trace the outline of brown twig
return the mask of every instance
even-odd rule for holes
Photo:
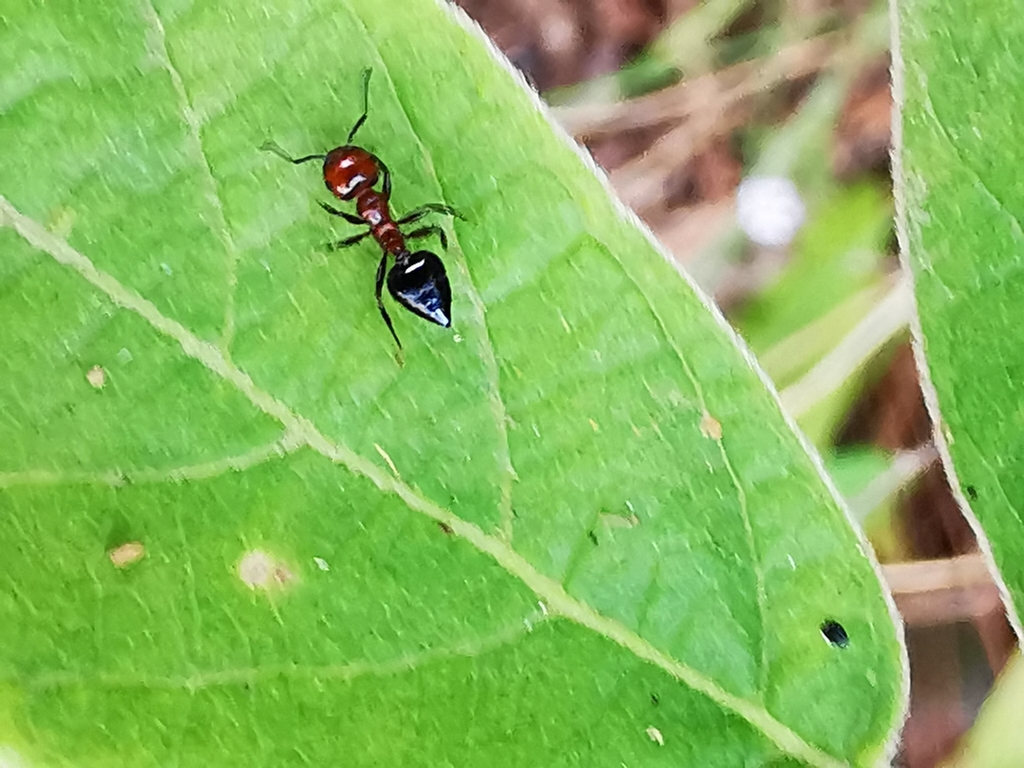
[[[947,559],[885,565],[882,570],[905,623],[912,626],[933,626],[982,617],[1002,609],[1002,599],[998,588],[992,578],[987,562],[980,552]]]
[[[665,184],[670,174],[682,164],[703,150],[718,137],[730,133],[745,123],[749,117],[750,99],[791,78],[819,71],[840,55],[842,49],[836,49],[836,35],[825,35],[791,46],[770,59],[744,63],[715,74],[712,79],[699,78],[689,83],[694,87],[682,102],[672,99],[668,102],[675,105],[675,110],[666,110],[663,104],[655,102],[656,107],[647,109],[646,118],[664,120],[666,114],[679,115],[684,103],[690,117],[660,138],[644,155],[616,170],[611,175],[612,182],[622,198],[635,209],[640,210],[653,206],[663,199]],[[634,127],[641,124],[642,114],[629,123]],[[644,99],[656,99],[658,93]]]
[[[565,128],[578,138],[592,140],[619,132],[687,118],[707,108],[708,104],[723,99],[738,100],[774,87],[781,82],[814,74],[828,63],[837,45],[837,33],[829,33],[783,48],[769,57],[739,63],[716,72],[698,77],[638,98],[615,104],[591,104],[555,109],[556,116]]]

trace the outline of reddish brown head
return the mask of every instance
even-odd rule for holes
[[[334,149],[327,154],[323,166],[323,175],[326,186],[335,196],[342,200],[353,200],[377,183],[379,175],[378,161],[371,153],[359,147],[346,145]]]

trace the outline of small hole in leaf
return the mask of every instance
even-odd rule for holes
[[[970,500],[977,500],[978,494],[976,488],[972,485],[968,485],[965,487],[965,491]]]
[[[849,643],[849,637],[844,627],[834,620],[827,620],[821,624],[820,630],[825,639],[834,647],[843,648],[847,647]]]

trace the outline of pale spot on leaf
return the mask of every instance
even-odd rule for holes
[[[135,541],[127,542],[109,551],[108,555],[114,566],[118,568],[125,568],[141,560],[145,555],[145,547],[141,542]]]
[[[709,413],[705,412],[700,422],[700,431],[706,437],[715,440],[720,440],[722,436],[722,428],[720,422],[711,416]]]
[[[238,566],[238,573],[241,580],[252,589],[270,590],[274,588],[287,586],[295,580],[295,575],[284,563],[276,559],[267,552],[259,550],[252,550],[244,555]]]
[[[106,377],[106,373],[104,368],[98,365],[94,365],[87,373],[86,376],[88,383],[96,389],[100,389],[105,385]]]
[[[618,514],[600,513],[599,518],[600,522],[609,528],[632,528],[640,524],[640,518],[632,511],[626,515]]]
[[[55,216],[49,221],[48,228],[53,234],[62,239],[66,239],[70,236],[76,218],[76,214],[74,210],[70,208],[62,207],[57,212]],[[0,768],[4,765],[0,762]]]
[[[665,742],[664,738],[659,729],[653,726],[649,726],[646,730],[646,733],[649,738],[660,746],[664,746]]]
[[[375,443],[374,447],[379,454],[385,461],[396,478],[401,477],[394,463],[388,453],[379,445]]]
[[[330,567],[327,561],[319,557],[313,557],[314,562],[321,571],[329,571]]]

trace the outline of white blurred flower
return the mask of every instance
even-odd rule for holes
[[[791,242],[806,219],[806,208],[793,181],[783,177],[754,177],[745,178],[739,185],[736,198],[736,213],[738,225],[752,242],[765,247],[783,247]]]

